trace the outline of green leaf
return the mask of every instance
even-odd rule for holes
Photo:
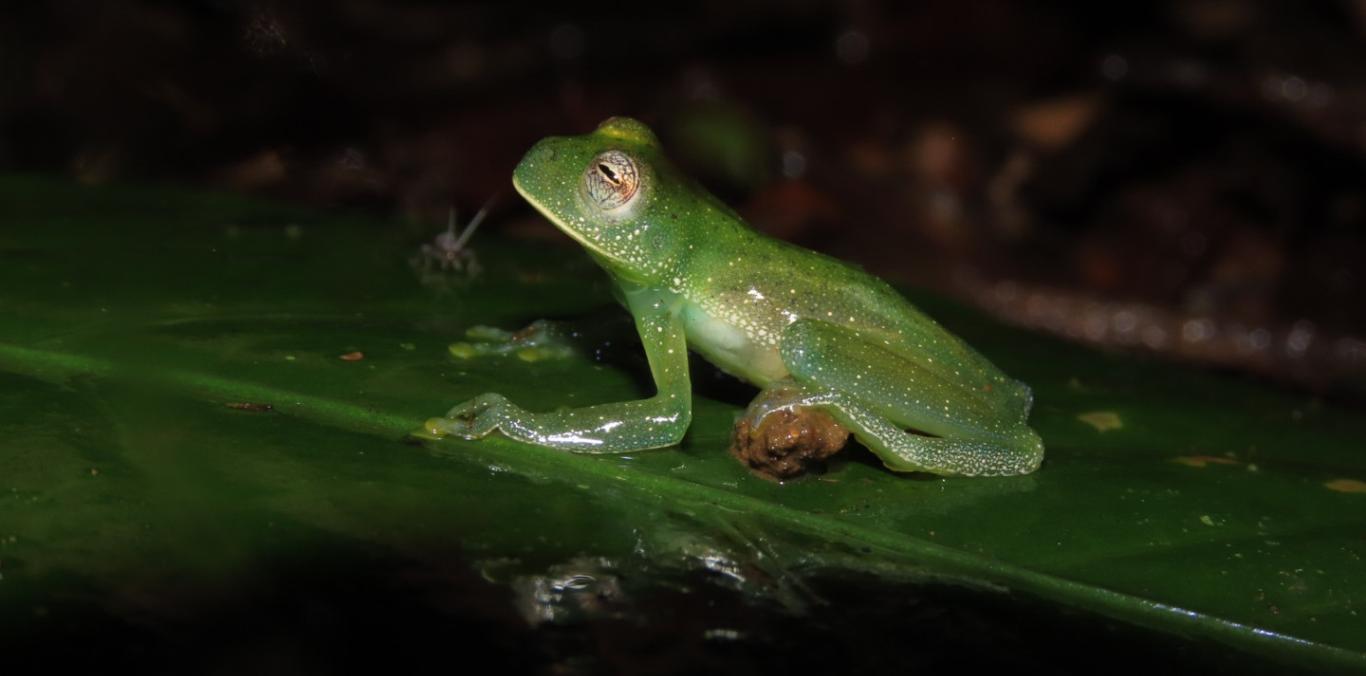
[[[413,443],[406,434],[454,403],[492,389],[533,410],[635,398],[648,391],[627,334],[604,355],[532,361],[509,358],[455,359],[446,348],[473,324],[517,328],[535,319],[586,317],[612,304],[602,276],[576,247],[500,241],[487,231],[473,242],[485,272],[472,280],[454,274],[440,290],[422,285],[408,263],[420,243],[359,219],[207,195],[152,189],[95,189],[12,175],[0,182],[0,624],[37,633],[35,621],[81,603],[130,621],[165,622],[176,614],[162,605],[169,588],[199,599],[232,595],[271,559],[340,542],[408,558],[429,558],[453,545],[498,589],[510,590],[530,619],[574,611],[525,591],[557,571],[592,570],[600,582],[630,566],[661,579],[705,568],[751,596],[795,611],[832,603],[804,581],[835,573],[905,590],[907,584],[946,583],[1085,612],[1213,645],[1226,645],[1283,665],[1366,669],[1366,421],[1332,405],[1243,379],[1088,351],[1000,326],[953,304],[916,296],[921,306],[1036,391],[1033,424],[1045,438],[1048,458],[1036,475],[995,480],[893,476],[857,447],[827,473],[780,485],[752,476],[725,452],[731,423],[751,391],[719,377],[701,377],[693,425],[681,447],[619,457],[576,456],[502,440]]]

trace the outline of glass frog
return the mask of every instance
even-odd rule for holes
[[[558,228],[582,245],[612,278],[619,299],[633,317],[658,392],[646,399],[546,412],[528,412],[495,392],[478,396],[425,423],[427,433],[476,439],[497,431],[515,440],[580,453],[626,453],[678,444],[691,422],[691,391],[687,351],[691,349],[725,371],[763,389],[751,410],[761,417],[779,410],[817,409],[836,419],[893,471],[972,476],[1018,475],[1034,471],[1044,458],[1041,438],[1026,424],[1033,397],[1027,386],[1006,376],[965,343],[918,310],[883,281],[838,260],[767,237],[749,228],[734,211],[681,174],[663,153],[659,141],[644,123],[616,116],[586,135],[544,138],[527,153],[512,173],[515,189]]]

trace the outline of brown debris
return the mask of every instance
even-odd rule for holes
[[[747,415],[736,423],[730,447],[730,453],[761,476],[778,480],[799,476],[812,467],[842,450],[848,439],[849,431],[824,412],[817,409],[785,408],[776,410],[760,418],[756,428],[754,417]]]

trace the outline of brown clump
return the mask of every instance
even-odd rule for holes
[[[731,454],[762,476],[779,480],[803,474],[812,466],[839,452],[847,442],[849,431],[824,412],[817,409],[789,408],[775,410],[762,417],[756,428],[753,416],[745,416],[736,423],[730,447]]]

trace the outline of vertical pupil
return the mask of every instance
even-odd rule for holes
[[[606,164],[599,164],[598,169],[603,176],[610,182],[615,185],[619,183],[619,180],[615,172]]]

